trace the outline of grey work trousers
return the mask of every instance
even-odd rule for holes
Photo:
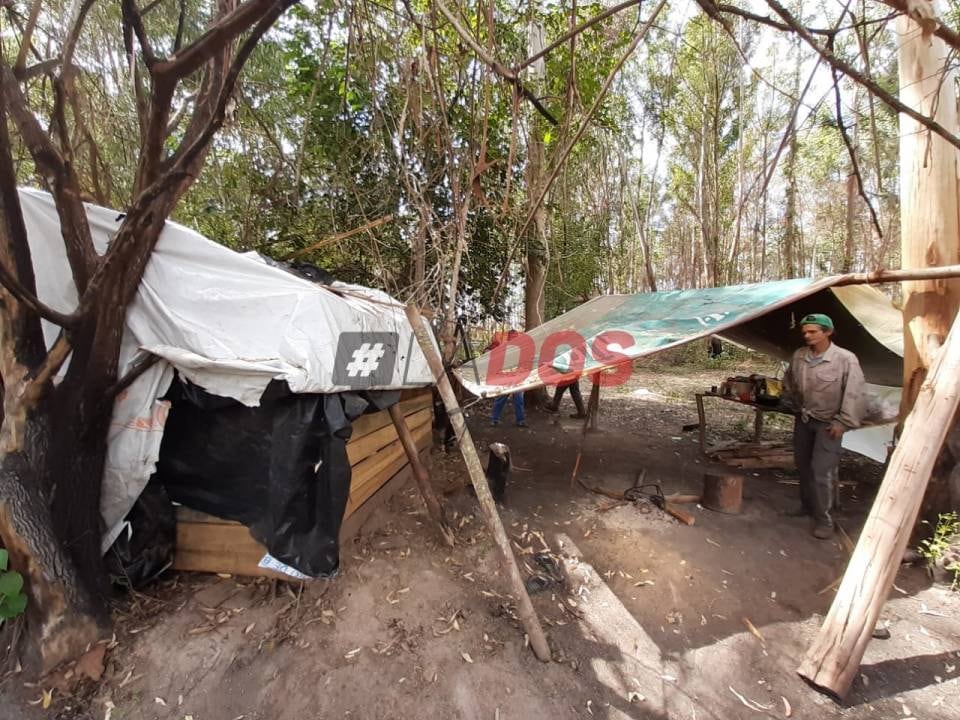
[[[833,526],[833,521],[830,514],[833,504],[835,490],[838,479],[838,469],[843,439],[830,437],[829,431],[831,424],[810,418],[805,422],[799,416],[795,420],[793,443],[795,462],[800,475],[800,493],[803,510],[815,518],[818,524]]]

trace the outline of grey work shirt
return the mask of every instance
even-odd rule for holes
[[[817,420],[825,422],[838,421],[848,428],[859,428],[864,412],[864,377],[857,357],[851,352],[832,343],[822,355],[816,356],[809,347],[800,348],[794,354],[784,378],[785,391],[797,410]]]

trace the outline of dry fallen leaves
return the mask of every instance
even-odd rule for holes
[[[468,663],[472,664],[475,662],[474,661],[468,652],[461,652],[461,657]]]

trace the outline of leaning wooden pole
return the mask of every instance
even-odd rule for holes
[[[446,544],[450,547],[454,547],[454,534],[446,519],[444,509],[431,484],[428,472],[421,462],[416,442],[407,424],[399,402],[387,408],[405,452],[422,498],[425,503],[429,515],[437,524]]]
[[[552,658],[547,641],[524,584],[506,533],[498,513],[471,436],[449,380],[443,368],[442,361],[433,344],[417,307],[411,304],[406,306],[406,313],[422,351],[428,363],[453,427],[469,474],[488,527],[492,534],[499,550],[518,606],[518,613],[535,655],[541,660],[547,662]]]
[[[837,276],[830,287],[834,287],[863,284],[880,284],[907,281],[930,281],[960,278],[960,265],[956,264],[916,268],[908,268],[897,270],[879,270],[868,272],[846,274]]]
[[[845,697],[858,673],[860,663],[894,579],[916,521],[925,490],[947,433],[951,429],[960,398],[960,316],[958,316],[920,391],[912,412],[908,417],[871,511],[862,531],[830,610],[818,634],[797,672],[815,687],[838,698]]]

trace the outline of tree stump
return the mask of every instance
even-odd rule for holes
[[[726,514],[740,514],[742,499],[743,476],[739,474],[728,473],[724,474],[705,473],[703,493],[701,503],[706,508]]]

